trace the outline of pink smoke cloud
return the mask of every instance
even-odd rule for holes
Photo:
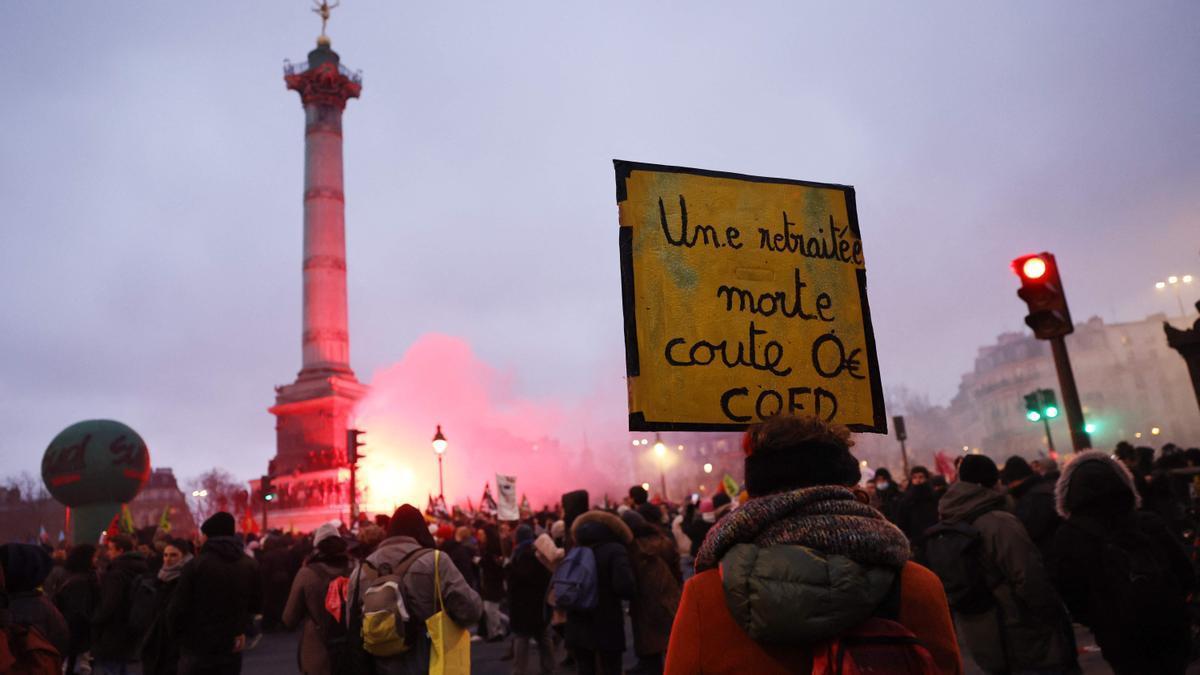
[[[615,496],[628,484],[627,456],[616,451],[628,444],[624,423],[624,391],[621,377],[606,378],[607,386],[593,387],[577,401],[530,399],[515,391],[513,377],[480,359],[464,339],[436,333],[421,336],[397,363],[375,373],[369,394],[357,406],[354,426],[367,431],[361,475],[367,490],[364,499],[368,512],[387,512],[405,501],[424,509],[429,495],[438,494],[438,466],[431,440],[439,423],[449,443],[443,461],[446,502],[464,504],[468,497],[477,506],[485,483],[489,483],[495,497],[495,473],[517,476],[517,495],[526,494],[534,508],[555,503],[563,492],[582,487],[590,489],[597,500],[603,490]]]

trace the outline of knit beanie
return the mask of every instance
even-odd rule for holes
[[[1020,456],[1011,456],[1006,462],[999,475],[1001,481],[1007,485],[1013,482],[1028,478],[1034,475],[1034,471],[1028,462]]]
[[[985,455],[967,455],[962,460],[958,469],[958,477],[960,481],[978,484],[984,487],[990,488],[995,486],[999,477],[999,472],[995,462]]]
[[[751,498],[778,492],[822,485],[852,486],[862,478],[858,461],[849,451],[848,432],[841,436],[831,427],[814,418],[780,415],[769,419],[747,433],[745,467],[745,486]]]
[[[206,537],[235,536],[235,519],[229,512],[219,511],[205,521],[201,526],[201,531]]]

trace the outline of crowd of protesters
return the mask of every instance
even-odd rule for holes
[[[1165,447],[1159,452],[1122,443],[1112,452],[1080,452],[1065,463],[1009,457],[1001,465],[982,454],[965,454],[943,475],[916,465],[898,480],[884,467],[864,477],[849,430],[808,417],[777,416],[745,435],[745,489],[669,505],[636,485],[617,503],[596,504],[586,490],[568,491],[557,505],[502,521],[491,508],[477,514],[403,505],[392,514],[321,526],[311,533],[238,534],[232,514],[220,512],[205,521],[194,539],[113,534],[99,546],[0,545],[0,672],[124,674],[136,664],[144,674],[241,673],[242,657],[266,631],[299,630],[297,672],[313,675],[340,673],[426,673],[435,656],[425,622],[440,613],[471,634],[470,641],[505,642],[513,672],[652,673],[843,672],[849,662],[897,673],[961,673],[966,658],[988,673],[1078,673],[1077,624],[1090,630],[1105,659],[1116,673],[1184,673],[1196,647],[1196,509],[1200,488],[1200,450]],[[630,648],[638,661],[631,670],[623,666]]]

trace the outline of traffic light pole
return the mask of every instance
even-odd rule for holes
[[[351,462],[349,465],[349,500],[350,522],[350,527],[354,527],[358,520],[358,510],[356,482],[357,462]]]
[[[1054,444],[1048,417],[1044,416],[1042,417],[1048,446],[1048,452],[1050,459],[1057,461],[1057,453]]]
[[[1060,387],[1069,427],[1072,445],[1075,452],[1081,452],[1091,448],[1090,436],[1084,429],[1085,424],[1080,401],[1065,341],[1065,337],[1060,335],[1049,339],[1051,345]],[[1049,430],[1047,424],[1047,434],[1049,438]]]

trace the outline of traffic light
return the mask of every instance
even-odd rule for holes
[[[1054,391],[1049,389],[1040,390],[1041,398],[1041,410],[1043,415],[1049,419],[1055,419],[1059,414],[1059,409]]]
[[[349,464],[354,465],[361,459],[367,457],[359,452],[359,448],[366,444],[359,440],[361,436],[365,436],[365,431],[354,429],[347,429],[347,460]]]
[[[272,483],[272,478],[268,475],[263,475],[260,480],[260,494],[262,499],[267,502],[273,501],[277,495],[274,487]]]
[[[1040,340],[1064,336],[1073,332],[1073,324],[1054,255],[1043,251],[1042,253],[1022,256],[1012,261],[1013,270],[1021,280],[1021,287],[1017,292],[1018,296],[1027,303],[1029,313],[1024,320]]]
[[[1032,422],[1037,422],[1041,420],[1042,416],[1040,398],[1040,392],[1036,391],[1024,396],[1027,419]]]
[[[1032,422],[1039,422],[1044,418],[1048,420],[1056,418],[1059,414],[1055,391],[1048,389],[1040,389],[1024,396],[1026,415],[1027,419]]]

